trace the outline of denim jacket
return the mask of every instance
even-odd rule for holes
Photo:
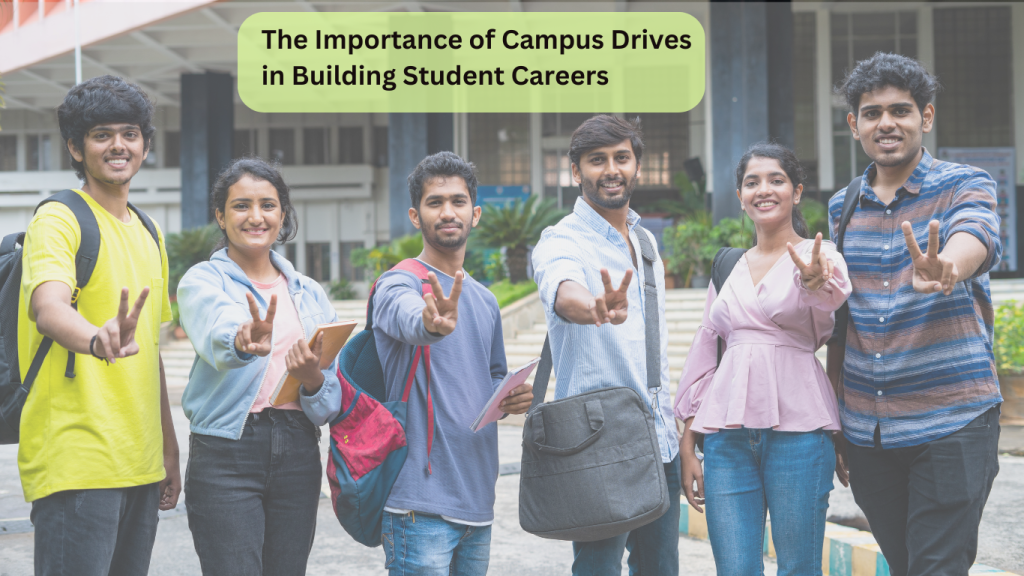
[[[234,344],[238,328],[251,319],[246,294],[252,293],[261,312],[265,316],[267,304],[238,265],[227,256],[224,249],[214,253],[209,261],[193,266],[180,281],[177,293],[180,322],[197,352],[182,399],[182,405],[193,433],[240,440],[249,411],[255,402],[266,374],[272,353],[264,357],[237,351]],[[290,296],[298,312],[304,334],[308,337],[318,324],[337,321],[337,314],[322,287],[316,282],[297,272],[287,259],[271,250],[271,261],[286,277]],[[336,374],[337,358],[323,373],[326,381],[315,395],[300,394],[300,404],[305,415],[317,426],[325,423],[341,400],[341,388]]]

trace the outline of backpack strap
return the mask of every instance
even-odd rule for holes
[[[843,253],[846,229],[859,203],[860,193],[863,177],[857,177],[851,181],[846,190],[840,220],[835,239],[836,248],[839,253]],[[850,315],[848,302],[844,302],[834,316],[834,327],[832,336],[829,340],[829,345],[843,345],[845,341]]]
[[[141,210],[129,202],[127,204],[128,208],[134,212],[150,234],[156,244],[159,252],[160,244],[159,235],[153,221]]]
[[[433,474],[429,458],[431,453],[435,429],[435,413],[432,401],[431,388],[431,377],[430,346],[415,346],[402,395],[402,402],[408,402],[420,360],[422,357],[424,364],[426,380],[427,420],[428,425],[427,436],[427,466],[428,474]],[[428,277],[429,271],[423,263],[413,257],[401,261],[386,272],[397,271],[410,273],[420,280],[421,294],[433,294],[433,290]],[[376,289],[376,284],[384,275],[382,274],[373,284],[369,294],[366,328],[372,330],[373,299]]]
[[[96,217],[87,202],[76,192],[69,189],[65,189],[50,196],[37,205],[36,210],[43,205],[50,202],[58,202],[68,207],[76,218],[79,224],[81,241],[77,251],[75,260],[76,274],[76,286],[72,293],[71,302],[71,307],[77,311],[77,302],[83,289],[88,283],[94,270],[98,257],[100,245],[100,234]],[[65,376],[70,379],[75,378],[75,353],[69,350]],[[40,350],[44,349],[41,344]]]
[[[713,260],[711,277],[713,285],[716,291],[716,296],[721,293],[722,288],[736,265],[741,258],[745,254],[746,249],[727,247],[722,247],[716,254]],[[724,353],[724,343],[720,335],[717,339],[717,363],[720,364]]]

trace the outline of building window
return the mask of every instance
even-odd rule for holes
[[[17,171],[17,136],[11,135],[0,135],[0,171]]]
[[[338,164],[363,164],[364,160],[363,131],[363,127],[341,127],[339,130],[339,155]]]
[[[955,41],[937,41],[935,45],[935,71],[943,86],[936,99],[938,118],[935,129],[939,147],[1008,147],[1014,145],[1013,134],[1011,12],[1009,7],[972,7],[968,9],[934,9],[935,39],[955,39]]]
[[[373,131],[373,137],[374,165],[378,167],[384,167],[388,166],[389,155],[388,150],[388,126],[374,126]]]
[[[234,130],[233,139],[233,158],[240,158],[252,155],[253,156],[258,155],[258,131],[254,129],[245,129],[241,130]]]
[[[640,114],[633,113],[623,116],[630,120],[639,117],[643,135],[644,151],[641,161],[641,171],[638,185],[645,187],[675,187],[674,175],[683,171],[683,163],[689,156],[689,122],[687,113],[650,113]]]
[[[542,136],[570,136],[579,126],[593,115],[589,113],[543,113],[541,118]]]
[[[164,168],[177,168],[181,166],[180,158],[181,140],[181,133],[178,131],[168,131],[164,133]]]
[[[330,128],[304,128],[302,132],[303,134],[303,164],[308,165],[323,165],[328,163],[330,159]]]
[[[351,254],[354,249],[360,249],[364,247],[363,242],[340,242],[339,258],[340,272],[342,277],[350,281],[364,281],[364,268],[353,266],[351,259]]]
[[[47,134],[41,135],[31,134],[26,137],[26,171],[49,171],[51,167],[50,159],[51,155],[51,136]]]
[[[818,166],[815,113],[815,95],[816,45],[815,12],[798,12],[793,14],[794,36],[793,43],[793,95],[794,117],[794,142],[796,155],[806,171],[805,189],[818,189]]]
[[[269,129],[270,151],[270,160],[282,165],[294,165],[296,160],[295,155],[295,133],[293,129],[289,128],[282,129]]]
[[[288,243],[284,245],[285,251],[285,257],[294,267],[298,268],[297,257],[297,245],[294,243]]]
[[[306,243],[306,275],[318,282],[326,282],[330,280],[330,243]]]
[[[879,51],[900,54],[913,58],[917,58],[917,24],[915,12],[880,12],[876,13],[831,13],[832,85],[839,85],[857,62],[869,58]],[[848,110],[844,102],[832,110],[835,184],[837,188],[845,186],[846,182],[863,173],[870,161],[864,153],[861,145],[853,140],[846,119]]]
[[[530,181],[530,159],[529,114],[498,114],[470,114],[468,129],[468,147],[470,158],[476,166],[478,182],[484,185],[528,185]]]

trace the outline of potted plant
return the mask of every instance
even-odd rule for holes
[[[539,196],[531,195],[524,203],[517,199],[510,205],[500,206],[491,204],[483,207],[483,214],[475,237],[481,244],[494,248],[506,248],[505,257],[510,282],[514,285],[527,279],[527,255],[529,246],[536,244],[545,228],[558,222],[567,212],[556,208],[554,199],[539,200]]]
[[[698,211],[675,226],[666,229],[663,235],[663,241],[665,245],[665,262],[667,271],[681,276],[684,286],[689,285],[693,287],[707,287],[712,260],[719,247],[712,243],[711,233],[712,229],[710,213]]]
[[[172,306],[172,316],[173,334],[176,339],[183,339],[187,337],[180,325],[177,309],[176,294],[178,284],[186,272],[193,266],[208,259],[222,235],[216,224],[211,224],[204,226],[165,235],[165,245],[168,261],[169,274],[168,279],[169,300]]]
[[[1000,421],[1004,424],[1024,425],[1024,302],[1008,301],[997,308],[994,320],[994,351],[1000,388],[1003,398]]]

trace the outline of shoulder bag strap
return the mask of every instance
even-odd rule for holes
[[[645,327],[647,382],[653,400],[661,388],[660,351],[660,318],[658,314],[658,299],[653,263],[657,259],[657,254],[644,228],[636,225],[636,233],[641,245],[641,258],[643,262],[645,281],[644,291],[645,297]],[[533,394],[534,398],[529,411],[534,411],[544,400],[553,364],[549,335],[546,335],[541,357],[534,377]]]
[[[834,315],[834,324],[832,336],[827,343],[826,358],[826,373],[838,396],[840,392],[839,384],[841,380],[842,370],[845,359],[845,345],[850,315],[848,302],[844,302]],[[845,194],[843,207],[838,228],[836,232],[835,242],[838,253],[843,253],[846,228],[851,220],[859,201],[862,177],[856,177],[848,186]]]

